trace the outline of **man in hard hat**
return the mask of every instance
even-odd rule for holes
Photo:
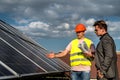
[[[68,45],[65,49],[65,50],[57,54],[56,54],[53,52],[46,55],[48,58],[55,58],[62,57],[69,53],[70,54],[70,58],[71,72],[71,76],[72,80],[90,80],[90,76],[91,64],[91,60],[93,59],[94,55],[94,53],[93,55],[95,49],[94,48],[93,42],[89,39],[85,37],[85,33],[86,29],[85,25],[80,23],[81,24],[77,24],[75,28],[75,33],[76,31],[77,38],[73,39]]]

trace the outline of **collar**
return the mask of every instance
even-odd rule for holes
[[[100,40],[106,35],[109,33],[106,33],[104,34],[100,37]]]

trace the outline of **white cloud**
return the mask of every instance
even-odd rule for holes
[[[112,22],[113,21],[109,21],[107,22],[109,31],[114,31],[112,32],[119,31],[120,31],[120,26],[119,28],[120,22],[120,21]]]
[[[79,14],[78,13],[74,13],[71,15],[71,19],[74,20],[78,20],[79,18]]]
[[[51,31],[56,34],[57,34],[61,31],[56,30]]]
[[[94,32],[94,27],[92,26],[87,26],[87,32]]]
[[[42,37],[47,36],[47,34],[45,33],[38,32],[40,33],[37,32],[35,33],[30,33],[30,36],[31,34],[34,38],[34,36],[38,37]]]
[[[28,7],[24,9],[24,14],[30,15],[28,14],[34,13],[32,9],[29,7]]]
[[[38,21],[36,22],[31,22],[28,26],[29,28],[34,29],[38,29],[48,31],[49,29],[49,25],[45,23]]]
[[[64,23],[64,25],[65,29],[69,29],[70,27],[70,25],[68,23]]]
[[[94,32],[94,28],[93,25],[96,20],[92,18],[88,19],[86,22],[87,28],[87,32]]]
[[[34,36],[38,37],[36,36],[43,37],[60,37],[73,36],[74,32],[74,28],[72,27],[71,26],[69,23],[62,23],[56,26],[50,25],[44,22],[38,21],[33,21],[35,22],[30,22],[30,23],[24,26],[16,27],[18,28],[29,35],[36,37]],[[112,36],[117,37],[119,37],[120,31],[120,26],[119,28],[120,22],[120,21],[117,22],[107,21],[108,26],[108,30]],[[81,18],[80,22],[86,25],[87,29],[86,34],[93,34],[94,30],[94,29],[93,25],[96,20],[92,18],[87,19]],[[24,23],[24,20],[23,21]]]
[[[46,16],[48,16],[50,18],[57,18],[58,16],[58,15],[55,11],[51,10],[45,10]]]
[[[59,9],[63,8],[62,5],[56,3],[55,2],[53,6],[50,7],[54,9]]]
[[[107,1],[108,0],[99,0],[101,1],[95,0],[92,2],[89,0],[82,0],[84,1],[78,0],[73,0],[69,1],[65,0],[24,0],[20,1],[16,0],[15,1],[9,0],[1,0],[0,3],[0,13],[4,14],[5,13],[9,15],[4,17],[10,18],[15,21],[16,24],[20,24],[19,25],[20,26],[16,28],[18,28],[27,33],[27,34],[31,34],[31,36],[39,36],[37,35],[44,37],[56,37],[70,36],[73,34],[75,25],[78,23],[82,23],[86,25],[87,29],[88,34],[89,33],[93,31],[93,27],[92,26],[93,24],[97,19],[102,17],[103,20],[105,16],[115,16],[113,15],[120,17],[120,10],[119,6],[120,0],[114,0],[116,1],[111,0]],[[111,21],[108,22],[108,28],[111,34],[116,35],[113,33],[119,33],[120,31],[120,26],[119,28],[120,22],[120,18],[117,22],[113,20],[113,22]],[[15,26],[19,26],[17,25],[15,25]],[[2,14],[1,16],[3,16]]]
[[[93,24],[96,20],[93,18],[91,18],[87,20],[86,23],[88,25],[93,25]]]
[[[67,23],[63,23],[59,25],[55,28],[57,29],[61,29],[64,30],[65,29],[66,30],[70,28],[70,25]]]
[[[25,19],[22,19],[18,21],[18,20],[16,21],[20,24],[27,24],[29,21]]]

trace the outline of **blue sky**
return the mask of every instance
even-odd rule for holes
[[[117,49],[117,51],[120,51],[120,10],[119,6],[120,0],[13,0],[0,0],[0,19],[8,23],[14,27],[18,29],[26,35],[39,43],[40,43],[40,45],[47,49],[47,50],[57,52],[65,49],[65,48],[72,39],[76,37],[75,33],[74,32],[74,28],[77,23],[82,23],[86,25],[87,29],[86,33],[86,37],[92,39],[96,46],[98,44],[99,38],[95,35],[94,30],[93,26],[92,28],[93,23],[97,20],[101,20],[102,19],[106,21],[108,25],[108,31],[115,41]]]

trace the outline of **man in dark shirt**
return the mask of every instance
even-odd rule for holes
[[[101,20],[100,21],[96,21],[93,26],[95,27],[95,32],[97,36],[100,36],[100,40],[96,48],[95,59],[95,65],[97,69],[97,79],[100,80],[119,80],[118,77],[117,64],[117,60],[116,47],[113,39],[109,34],[107,31],[107,23],[106,25],[105,21]]]

